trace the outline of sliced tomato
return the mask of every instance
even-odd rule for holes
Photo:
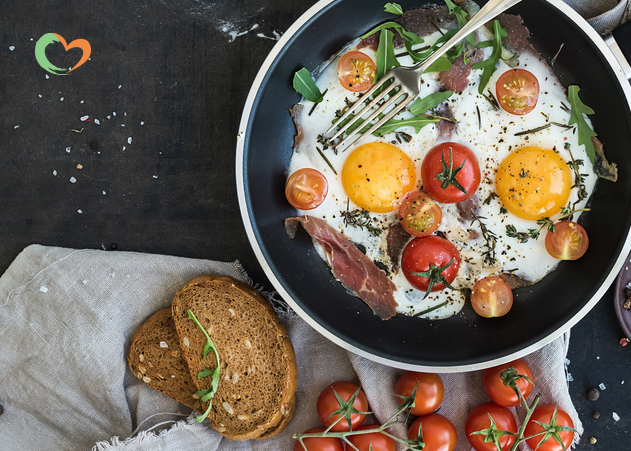
[[[589,239],[587,233],[583,227],[576,222],[568,221],[562,221],[554,224],[555,232],[548,231],[545,240],[545,245],[546,249],[551,256],[557,259],[566,260],[575,260],[583,256],[587,251],[589,244]]]
[[[513,304],[513,295],[510,287],[500,276],[489,276],[476,282],[471,293],[471,304],[475,311],[481,316],[487,318],[503,316],[509,312]]]
[[[460,264],[460,253],[453,243],[441,237],[434,235],[415,238],[406,245],[402,255],[401,266],[405,277],[412,286],[419,290],[426,291],[426,296],[429,292],[443,290],[453,282],[457,275]]]
[[[356,447],[360,451],[396,451],[396,443],[392,438],[380,432],[371,432],[367,433],[349,436],[348,439],[352,445]],[[364,424],[355,429],[359,431],[371,429],[375,429],[378,425],[370,424]],[[351,450],[351,447],[347,446],[347,450]]]
[[[442,219],[442,211],[439,205],[428,195],[421,191],[414,191],[406,195],[398,211],[398,215],[401,226],[409,233],[414,236],[420,237],[429,235],[437,230]]]
[[[327,427],[335,423],[331,430],[336,432],[349,431],[349,423],[346,417],[346,412],[340,412],[340,408],[344,409],[348,409],[348,416],[353,430],[360,426],[365,419],[368,408],[368,402],[365,394],[359,386],[349,381],[338,381],[331,384],[322,390],[316,403],[316,407],[318,415],[323,425]],[[336,393],[344,402],[348,402],[356,393],[358,393],[353,403],[346,406],[341,406],[336,396]]]
[[[308,437],[303,439],[303,443],[302,445],[298,439],[294,445],[293,451],[344,451],[344,445],[341,439],[334,437]],[[304,432],[304,434],[325,432],[325,428],[321,427],[314,427]]]
[[[417,418],[412,424],[408,432],[408,440],[424,442],[423,451],[452,451],[455,449],[457,438],[456,428],[450,420],[439,414],[429,414]]]
[[[446,142],[437,145],[430,149],[423,160],[421,168],[421,176],[425,192],[431,196],[435,201],[443,203],[456,203],[466,200],[472,196],[479,186],[481,178],[479,163],[473,151],[466,146],[455,142]]]
[[[520,115],[524,115],[532,111],[535,107],[537,103],[539,95],[539,82],[535,75],[525,69],[518,68],[505,71],[498,79],[496,83],[496,89],[497,99],[501,107],[510,114]]]
[[[524,431],[524,436],[527,437],[539,434],[525,441],[532,450],[543,451],[564,451],[569,449],[574,437],[574,425],[572,420],[568,413],[554,405],[543,405],[536,407]],[[540,423],[547,424],[546,428],[538,423]],[[559,442],[563,442],[563,447]]]
[[[518,390],[525,400],[531,394],[533,387],[533,375],[531,370],[524,360],[519,359],[497,366],[483,370],[483,384],[485,391],[493,402],[505,407],[510,407],[517,406],[521,400]]]
[[[376,74],[376,66],[373,60],[367,55],[359,51],[349,51],[342,56],[339,61],[337,67],[340,84],[345,88],[354,92],[362,92],[368,90],[371,86]]]
[[[512,446],[515,440],[515,435],[502,435],[495,432],[496,430],[517,433],[517,425],[514,416],[508,408],[500,406],[492,402],[486,402],[475,407],[468,415],[465,422],[465,432],[467,439],[472,447],[477,451],[500,451],[494,442],[498,442],[502,451],[508,451]],[[491,425],[491,421],[489,416],[492,417],[496,425],[494,429]],[[485,434],[478,434],[479,431],[487,430]]]
[[[444,395],[444,385],[439,375],[434,373],[426,373],[410,371],[406,371],[397,381],[395,385],[395,394],[400,405],[405,399],[410,397],[416,387],[416,395],[414,401],[414,406],[410,411],[411,414],[417,416],[425,415],[436,411],[442,402]]]
[[[325,176],[320,172],[311,168],[304,168],[298,170],[291,175],[288,180],[285,189],[286,197],[290,204],[296,208],[302,210],[310,210],[319,206],[324,200],[328,192],[328,182]]]

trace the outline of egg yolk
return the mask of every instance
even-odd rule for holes
[[[342,172],[342,183],[348,198],[358,206],[371,212],[380,213],[390,212],[397,208],[402,198],[410,191],[414,190],[416,183],[416,172],[413,162],[406,154],[396,147],[390,144],[379,142],[374,142],[359,146],[350,154],[345,162]]]
[[[568,201],[572,183],[572,177],[570,169],[566,162],[555,151],[532,146],[518,148],[506,157],[499,167],[496,180],[497,192],[505,208],[517,216],[529,220],[535,220],[550,216],[558,212]]]

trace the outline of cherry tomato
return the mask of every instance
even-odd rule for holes
[[[319,418],[324,426],[328,427],[337,421],[331,430],[336,432],[349,431],[349,425],[343,414],[342,419],[338,421],[340,414],[329,417],[341,407],[335,395],[336,392],[344,401],[348,401],[360,387],[352,382],[344,381],[338,381],[326,387],[320,394],[317,401],[316,406]],[[358,394],[352,405],[358,412],[367,412],[368,408],[368,402],[363,390],[360,389]],[[352,429],[355,430],[364,420],[366,415],[359,413],[351,413],[351,421]]]
[[[310,210],[319,206],[324,200],[328,192],[328,184],[327,180],[323,174],[315,169],[308,168],[304,168],[298,170],[291,175],[288,180],[285,188],[285,192],[287,199],[291,205],[300,210]]]
[[[481,316],[487,318],[503,316],[509,312],[513,304],[513,295],[510,287],[500,276],[489,276],[476,282],[471,293],[471,304],[475,311]]]
[[[472,150],[462,144],[451,142],[445,142],[435,146],[426,154],[421,167],[421,176],[425,192],[431,196],[435,201],[443,203],[457,203],[468,199],[474,194],[480,184],[481,176],[478,160]]]
[[[497,99],[501,107],[509,113],[517,115],[525,115],[534,109],[537,103],[539,95],[539,84],[535,75],[525,69],[516,68],[504,72],[498,79],[496,83],[496,89]]]
[[[360,451],[396,451],[396,444],[393,439],[379,432],[373,432],[364,434],[354,435],[348,437],[349,441]],[[377,427],[375,424],[365,424],[358,427],[357,430],[373,429]],[[348,447],[348,451],[353,448]]]
[[[419,425],[422,437],[420,440],[426,444],[422,451],[453,451],[456,445],[457,437],[457,433],[455,427],[451,421],[445,417],[439,414],[429,414],[417,418],[410,427],[408,434],[409,439],[415,441],[419,436]]]
[[[545,248],[552,257],[563,260],[575,260],[583,256],[587,251],[589,244],[589,239],[587,233],[583,227],[576,222],[568,221],[562,221],[555,224],[555,232],[548,231],[545,240]]]
[[[401,226],[411,235],[419,237],[430,235],[437,230],[442,219],[442,211],[439,205],[428,195],[421,191],[415,191],[407,194],[399,208],[398,215]]]
[[[407,371],[397,380],[395,387],[395,393],[397,396],[397,400],[401,405],[406,398],[410,397],[415,387],[417,388],[416,394],[414,402],[414,406],[410,411],[411,414],[416,416],[425,415],[434,412],[440,405],[444,396],[444,386],[442,380],[438,374]]]
[[[574,435],[574,431],[570,430],[559,430],[568,427],[573,429],[574,425],[572,419],[564,410],[557,408],[556,417],[553,422],[553,418],[556,406],[552,405],[541,405],[535,409],[525,429],[524,436],[530,436],[541,432],[545,430],[552,432],[556,430],[567,451],[573,440]],[[542,434],[525,441],[531,449],[539,451],[562,451],[563,447],[557,442],[553,436],[549,436],[542,444],[541,440],[546,437]],[[551,425],[551,427],[545,429],[534,421]]]
[[[372,59],[367,55],[359,51],[351,51],[344,54],[340,59],[337,67],[340,84],[345,88],[354,92],[360,92],[368,90],[371,86],[376,74],[376,66]]]
[[[443,290],[446,286],[445,281],[450,285],[456,277],[460,264],[460,254],[456,247],[446,239],[435,235],[415,238],[407,244],[403,252],[401,266],[408,282],[415,288],[426,292]],[[411,274],[413,273],[426,273],[424,276]]]
[[[344,446],[341,439],[334,437],[309,437],[303,439],[304,448],[297,439],[292,451],[305,451],[306,446],[306,451],[344,451]],[[310,433],[317,433],[322,432],[326,429],[322,427],[314,427],[304,432],[305,434]]]
[[[484,429],[488,429],[491,425],[489,417],[490,414],[496,424],[497,429],[517,433],[517,425],[514,417],[510,410],[505,407],[500,406],[492,402],[487,402],[479,405],[470,412],[465,422],[465,433],[468,440],[472,447],[477,451],[497,451],[493,441],[485,442],[485,436],[473,433]],[[502,451],[506,451],[510,449],[515,440],[515,436],[509,435],[502,435],[499,440]]]
[[[511,385],[516,386],[526,400],[533,390],[533,377],[531,369],[521,358],[495,367],[483,370],[483,386],[488,396],[496,403],[505,407],[511,407],[520,404],[520,399]],[[506,378],[508,385],[504,382]],[[504,373],[504,378],[501,374]]]

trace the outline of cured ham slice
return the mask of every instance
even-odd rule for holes
[[[292,217],[285,219],[285,225],[288,235],[292,238],[294,237],[299,223],[303,225],[304,229],[324,248],[327,262],[331,268],[333,274],[344,286],[348,290],[364,301],[381,319],[386,320],[395,316],[397,304],[392,293],[397,289],[395,285],[375,263],[364,254],[345,236],[327,224],[324,220],[310,216],[305,215],[298,217]]]

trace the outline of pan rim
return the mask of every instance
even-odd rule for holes
[[[241,216],[248,239],[255,255],[265,274],[279,294],[299,316],[318,332],[334,343],[351,352],[375,362],[389,366],[406,370],[449,373],[474,371],[506,363],[531,353],[553,341],[562,335],[581,320],[600,300],[615,280],[631,249],[631,230],[627,231],[627,235],[620,252],[610,272],[589,301],[576,313],[564,323],[545,337],[525,347],[503,356],[475,363],[433,366],[412,364],[370,353],[343,340],[309,316],[292,297],[284,287],[268,263],[257,239],[246,193],[245,168],[244,164],[246,135],[254,108],[257,96],[262,84],[276,59],[293,36],[315,15],[336,0],[320,0],[299,17],[282,36],[264,61],[254,80],[245,103],[239,127],[236,150],[236,174],[237,192]],[[557,9],[571,21],[581,27],[583,32],[602,55],[613,72],[620,89],[624,94],[628,108],[631,112],[631,87],[618,60],[602,38],[578,13],[561,0],[541,0]]]

